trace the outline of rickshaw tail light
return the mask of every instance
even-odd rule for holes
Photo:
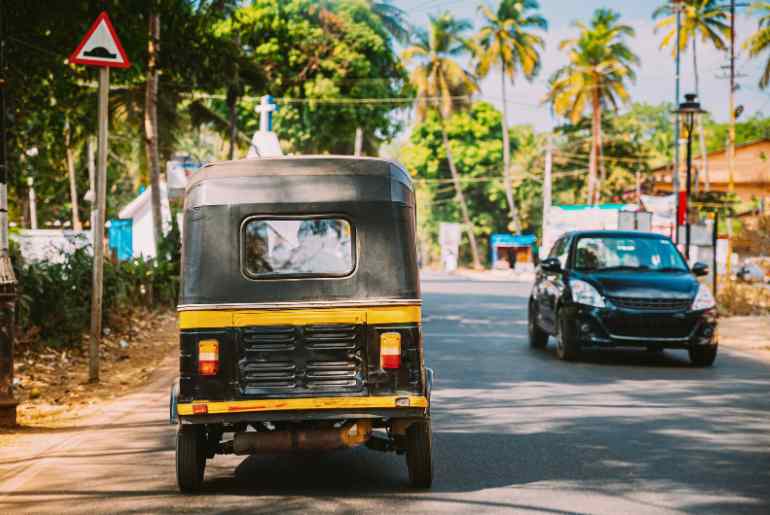
[[[219,342],[216,340],[200,340],[198,347],[198,369],[199,375],[215,375],[218,373],[219,365]]]
[[[401,335],[397,332],[387,332],[380,335],[380,344],[381,366],[384,369],[398,369],[401,365]]]

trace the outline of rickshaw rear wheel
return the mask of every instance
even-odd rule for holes
[[[432,433],[430,420],[426,420],[413,423],[407,430],[406,447],[406,458],[410,483],[412,487],[426,489],[431,487],[433,477],[432,456]]]
[[[206,461],[206,438],[204,426],[196,425],[180,425],[176,436],[176,471],[178,487],[182,493],[191,493],[199,491],[203,481]]]

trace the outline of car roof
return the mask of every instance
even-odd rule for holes
[[[580,231],[570,231],[564,235],[571,238],[582,237],[605,237],[628,238],[639,238],[662,239],[668,239],[667,236],[657,233],[638,231],[605,230],[604,230],[584,230]]]

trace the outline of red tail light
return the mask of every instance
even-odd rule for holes
[[[400,333],[394,332],[381,333],[380,340],[380,347],[381,367],[384,369],[398,369],[401,365],[401,337]]]
[[[207,376],[216,375],[219,369],[219,344],[217,340],[200,340],[198,347],[198,371],[199,375]]]

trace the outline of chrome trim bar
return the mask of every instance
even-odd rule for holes
[[[317,308],[369,307],[388,306],[419,306],[423,303],[421,299],[368,299],[364,300],[326,301],[288,302],[264,303],[231,303],[209,304],[186,304],[177,306],[177,311],[243,310],[253,309],[255,310]]]

